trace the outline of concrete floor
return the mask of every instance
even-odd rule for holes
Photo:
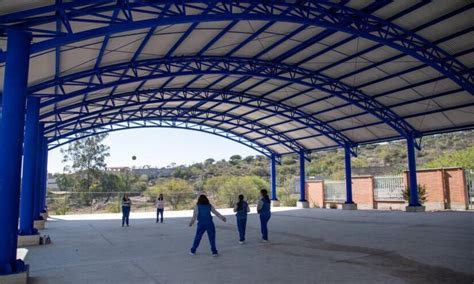
[[[31,283],[247,283],[474,283],[474,212],[448,212],[414,213],[374,211],[348,211],[325,209],[305,209],[279,208],[270,221],[270,243],[260,243],[258,216],[250,214],[246,245],[238,245],[234,216],[229,216],[227,224],[215,219],[219,257],[211,257],[206,235],[195,257],[188,255],[195,228],[188,228],[191,211],[165,212],[165,224],[155,224],[152,213],[132,213],[131,227],[122,228],[117,214],[62,216],[53,216],[43,233],[51,235],[53,244],[30,248],[26,260],[30,265]],[[230,210],[221,210],[225,213],[231,214]]]

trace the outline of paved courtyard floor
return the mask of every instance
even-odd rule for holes
[[[165,223],[156,225],[153,213],[132,213],[130,227],[121,228],[120,214],[108,214],[61,216],[53,216],[42,233],[51,235],[53,244],[30,248],[26,260],[30,267],[31,283],[246,283],[474,283],[474,212],[446,212],[414,213],[379,211],[348,211],[325,209],[310,209],[278,208],[270,220],[270,243],[260,243],[258,215],[250,215],[248,221],[247,243],[243,246],[238,244],[235,220],[229,209],[221,211],[229,215],[227,224],[215,219],[219,257],[211,257],[207,236],[203,240],[196,256],[187,255],[196,229],[188,228],[191,211],[165,212]]]

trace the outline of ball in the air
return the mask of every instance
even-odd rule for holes
[[[136,156],[132,156],[132,160],[136,160]]]

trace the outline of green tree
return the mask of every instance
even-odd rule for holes
[[[192,200],[194,196],[194,192],[193,188],[187,181],[182,179],[173,178],[157,184],[156,186],[152,188],[147,191],[147,195],[153,199],[155,199],[161,193],[165,195],[166,200],[171,206],[174,210],[185,207]]]
[[[74,177],[76,178],[79,189],[82,193],[89,191],[94,183],[99,182],[102,173],[106,168],[105,158],[111,155],[109,153],[110,148],[107,145],[103,144],[103,140],[107,137],[108,134],[99,134],[94,136],[89,137],[72,142],[67,149],[62,149],[61,153],[63,156],[63,162],[67,164],[64,169],[66,171],[70,173],[74,173]],[[85,203],[89,204],[92,199],[90,195],[85,194],[81,194]]]
[[[431,161],[425,164],[425,168],[430,168],[453,167],[462,167],[468,169],[474,169],[474,146],[469,147],[469,148],[451,153],[447,153],[434,160]]]
[[[230,158],[230,162],[232,165],[236,165],[240,163],[242,159],[243,158],[239,155],[232,155]]]

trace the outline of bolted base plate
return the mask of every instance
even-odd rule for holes
[[[34,246],[39,245],[40,241],[40,235],[38,234],[34,235],[19,235],[18,237],[18,241],[17,246],[19,247],[30,246]]]
[[[424,206],[406,206],[406,212],[425,212],[426,207]]]
[[[29,268],[27,265],[27,270],[23,272],[11,274],[4,275],[0,275],[0,283],[3,284],[27,284],[28,282],[29,272]]]
[[[349,204],[344,203],[343,205],[342,203],[342,209],[345,210],[357,210],[357,204],[355,203],[347,203]]]

